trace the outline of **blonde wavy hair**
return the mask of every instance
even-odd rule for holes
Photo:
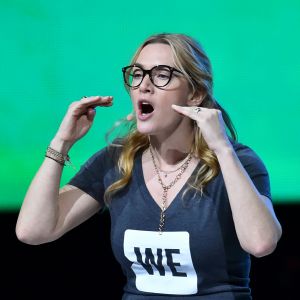
[[[194,95],[201,96],[203,99],[200,106],[208,108],[212,108],[220,110],[226,126],[232,140],[237,140],[236,132],[228,114],[217,102],[213,97],[213,84],[211,64],[207,56],[199,43],[189,36],[182,34],[174,34],[164,33],[150,36],[137,50],[132,59],[131,64],[135,63],[142,49],[149,44],[160,43],[169,45],[172,51],[175,67],[181,71],[189,83]],[[138,132],[136,128],[136,121],[133,120],[128,133],[123,139],[120,145],[122,147],[118,162],[118,168],[121,175],[121,178],[112,184],[106,189],[104,197],[106,203],[108,204],[114,194],[123,188],[130,182],[132,174],[135,156],[138,151],[143,151],[149,147],[149,140],[148,136]],[[195,176],[188,181],[188,188],[193,188],[202,193],[204,188],[219,172],[219,166],[217,158],[213,151],[209,149],[198,127],[194,121],[194,138],[191,151],[195,157],[200,158],[201,166]],[[128,92],[130,92],[130,87],[124,85]]]

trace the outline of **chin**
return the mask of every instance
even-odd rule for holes
[[[145,121],[141,121],[137,119],[136,127],[138,132],[142,134],[149,135],[159,135],[163,134],[163,135],[174,132],[180,125],[181,119],[169,120],[165,120],[165,118],[161,117],[162,118],[158,118]]]
[[[149,135],[151,135],[155,133],[152,127],[151,129],[149,126],[138,126],[137,124],[137,131],[142,134]]]

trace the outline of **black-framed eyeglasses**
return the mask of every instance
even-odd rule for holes
[[[183,73],[177,69],[167,65],[159,65],[155,66],[149,70],[145,70],[139,65],[130,65],[122,68],[123,76],[125,84],[131,87],[135,88],[139,86],[142,82],[145,76],[148,74],[151,81],[156,87],[163,87],[167,85],[171,80],[174,72]]]

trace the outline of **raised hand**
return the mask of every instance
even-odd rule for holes
[[[220,110],[201,107],[189,106],[182,106],[172,105],[172,108],[179,113],[184,115],[196,121],[197,124],[200,129],[203,136],[210,149],[216,153],[220,151],[226,147],[231,147],[228,137],[226,133],[225,124]]]
[[[55,136],[55,140],[68,145],[70,147],[78,140],[84,136],[88,132],[91,127],[93,123],[96,112],[95,109],[98,106],[102,106],[107,107],[112,105],[113,98],[110,96],[101,97],[103,96],[93,96],[89,97],[85,97],[78,101],[71,103],[66,114],[63,119],[61,124]]]

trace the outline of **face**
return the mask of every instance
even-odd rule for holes
[[[171,104],[182,105],[188,105],[188,101],[191,97],[191,90],[187,81],[182,75],[183,74],[174,71],[171,81],[164,87],[157,87],[151,82],[148,73],[144,78],[141,84],[136,88],[131,88],[130,93],[136,115],[137,123],[137,130],[144,134],[152,135],[164,133],[166,134],[170,133],[180,126],[183,126],[183,121],[190,125],[185,118],[172,109]],[[156,43],[158,44],[150,44],[144,47],[138,57],[136,63],[142,66],[143,69],[148,70],[157,65],[166,65],[175,68],[171,49],[169,45]]]

